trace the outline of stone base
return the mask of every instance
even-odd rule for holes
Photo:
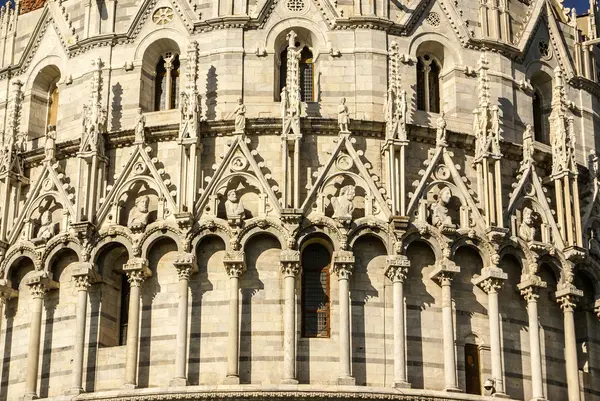
[[[36,394],[25,394],[21,399],[21,400],[26,401],[35,400],[39,399],[38,395]]]
[[[281,384],[290,385],[297,385],[299,383],[298,380],[294,379],[283,379],[281,382]]]
[[[70,395],[78,395],[83,393],[84,392],[82,388],[76,388],[74,387],[69,390],[67,394]]]
[[[543,398],[533,398],[529,401],[548,401],[547,399]]]
[[[129,390],[133,390],[137,388],[137,384],[131,383],[127,383],[123,385],[123,389]]]
[[[450,388],[445,388],[444,392],[445,391],[447,392],[458,393],[463,393],[463,390],[458,388],[452,387]]]
[[[228,385],[235,385],[240,384],[239,376],[226,376],[223,382],[223,384]]]
[[[397,389],[404,389],[411,388],[411,384],[409,382],[403,381],[395,381],[392,387],[396,388]]]
[[[493,394],[492,393],[492,397],[501,398],[509,399],[511,397],[505,393],[497,392]]]
[[[348,377],[338,377],[337,381],[337,385],[352,386],[356,385],[355,384],[355,378],[350,376],[346,376]]]
[[[187,379],[183,377],[181,378],[173,378],[169,383],[169,387],[182,387],[187,386]]]

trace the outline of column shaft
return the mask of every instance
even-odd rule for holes
[[[27,361],[27,369],[25,393],[25,399],[37,398],[37,380],[39,363],[41,327],[42,319],[43,297],[44,292],[40,289],[31,289],[34,294],[32,304],[32,311]]]
[[[187,379],[186,373],[187,351],[188,319],[188,285],[189,281],[187,277],[182,277],[180,276],[178,284],[178,313],[176,345],[175,377],[172,384],[179,385],[186,385]]]
[[[138,352],[139,340],[140,300],[141,290],[140,284],[136,283],[130,280],[130,291],[129,308],[127,332],[126,357],[125,376],[125,386],[135,388],[137,384]]]
[[[340,277],[338,281],[339,285],[339,347],[340,379],[351,377],[350,343],[350,336],[349,315],[350,311],[349,304],[349,279]]]
[[[296,320],[295,295],[295,275],[286,275],[284,279],[285,302],[284,307],[284,373],[283,378],[284,382],[296,382],[296,371],[295,367],[296,361],[296,329],[295,324]]]
[[[537,295],[530,295],[527,303],[529,325],[530,343],[531,372],[532,380],[532,399],[544,399],[543,389],[542,368],[541,353],[538,320],[537,299]]]
[[[443,334],[444,356],[444,367],[445,387],[446,391],[457,391],[456,370],[455,345],[453,316],[452,305],[451,284],[451,280],[447,278],[442,280],[442,300]]]
[[[496,393],[505,393],[502,369],[502,349],[500,327],[500,319],[498,303],[498,294],[495,288],[492,288],[488,293],[488,314],[490,330],[492,376],[494,380]]]
[[[230,276],[230,289],[229,312],[228,352],[228,360],[227,377],[238,377],[238,363],[239,357],[238,353],[239,335],[239,278],[236,276]]]
[[[82,383],[85,341],[86,318],[87,310],[88,287],[83,285],[78,288],[77,294],[76,325],[73,359],[72,384],[71,393],[80,394],[83,390]]]
[[[580,401],[579,375],[577,357],[577,349],[573,307],[563,304],[564,329],[565,347],[566,372],[568,391],[568,401]]]
[[[397,386],[406,385],[406,370],[405,347],[405,328],[404,305],[404,299],[403,282],[397,279],[393,284],[393,298],[394,320],[394,384]]]

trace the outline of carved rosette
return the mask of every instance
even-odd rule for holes
[[[245,256],[245,252],[237,250],[239,251],[230,251],[225,254],[223,261],[227,273],[230,278],[239,278],[246,271]]]
[[[285,278],[290,276],[295,277],[299,274],[301,268],[300,265],[300,252],[295,250],[283,250],[280,254],[280,266],[281,272]]]
[[[188,281],[192,274],[198,271],[195,254],[186,252],[179,252],[176,257],[174,264],[178,274],[179,280],[184,280]]]
[[[142,285],[146,278],[151,276],[151,272],[148,266],[148,260],[144,258],[139,257],[135,257],[130,259],[123,267],[123,269],[127,275],[128,281],[131,287],[139,287]]]
[[[410,267],[410,262],[406,256],[402,255],[391,255],[386,258],[387,264],[385,275],[393,282],[404,282],[406,279],[408,271],[408,267]]]
[[[353,272],[355,260],[353,253],[350,251],[336,251],[333,255],[333,272],[337,275],[339,280],[349,280]]]

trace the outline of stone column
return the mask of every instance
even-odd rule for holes
[[[87,310],[88,292],[90,285],[97,281],[98,277],[91,263],[81,262],[74,265],[72,275],[76,285],[78,301],[77,300],[76,317],[75,338],[73,350],[72,386],[69,394],[79,394],[83,392],[82,379],[83,381],[83,369]]]
[[[283,384],[297,384],[296,373],[296,299],[295,295],[296,279],[300,271],[300,255],[299,251],[291,250],[282,250],[280,256],[281,272],[284,278],[284,301],[285,299],[283,320],[284,326],[284,351]]]
[[[175,376],[170,382],[170,386],[187,386],[187,381],[186,369],[187,363],[188,313],[188,295],[189,279],[192,274],[198,271],[195,254],[182,252],[177,255],[174,265],[177,270],[179,279],[178,286],[178,313],[175,360]]]
[[[31,306],[32,306],[29,340],[27,358],[27,368],[24,400],[38,399],[37,390],[37,381],[39,365],[41,329],[42,321],[42,312],[45,293],[51,289],[58,288],[58,285],[50,279],[47,272],[41,271],[27,279],[26,283],[29,287],[33,298]]]
[[[494,267],[482,269],[482,273],[474,282],[474,284],[480,286],[484,292],[488,293],[488,313],[490,336],[492,379],[494,382],[494,390],[493,395],[497,397],[506,397],[504,383],[502,363],[502,349],[500,324],[501,320],[498,303],[498,292],[507,276],[500,268]]]
[[[171,90],[172,84],[171,85],[172,78],[172,72],[174,57],[172,56],[164,59],[165,61],[165,67],[166,71],[165,78],[165,110],[171,110],[172,96]]]
[[[351,251],[336,251],[333,256],[333,272],[338,276],[339,306],[339,354],[340,374],[338,378],[338,385],[355,385],[355,380],[351,375],[351,359],[350,336],[350,299],[349,280],[353,272],[354,264],[355,259]]]
[[[138,355],[139,339],[140,309],[141,287],[146,278],[151,277],[151,272],[149,268],[147,259],[136,257],[129,260],[123,267],[128,279],[130,286],[129,308],[127,334],[126,354],[125,375],[125,382],[124,387],[130,389],[136,388],[137,384]]]
[[[454,327],[451,287],[451,282],[454,275],[460,271],[460,267],[456,265],[447,258],[438,263],[430,277],[438,282],[442,289],[442,313],[444,361],[445,391],[454,392],[460,392],[457,382],[457,369],[456,365]]]
[[[539,289],[546,287],[546,283],[536,276],[529,275],[525,280],[521,282],[518,286],[527,303],[530,343],[530,357],[532,384],[532,401],[544,401],[543,386],[541,352],[538,316],[537,300],[539,296]]]
[[[12,283],[8,280],[0,279],[0,331],[1,333],[5,305],[8,300],[14,298],[18,296],[18,292],[12,288]]]
[[[225,379],[225,384],[239,384],[239,279],[246,269],[245,260],[245,255],[243,251],[229,251],[225,256],[223,262],[230,280],[229,318],[228,344],[227,355],[227,375]]]
[[[568,401],[580,401],[579,372],[578,367],[577,352],[576,335],[574,317],[574,310],[576,305],[576,301],[579,297],[583,296],[583,292],[577,289],[572,284],[568,284],[563,288],[559,289],[556,293],[556,298],[563,312],[564,323],[565,353],[565,358],[566,374],[568,390]]]
[[[405,315],[404,317],[405,305],[403,286],[410,263],[406,256],[400,255],[392,255],[387,257],[387,268],[385,274],[393,283],[393,305],[394,317],[393,321],[394,341],[394,378],[393,387],[400,388],[409,388],[412,386],[407,381],[406,358]]]

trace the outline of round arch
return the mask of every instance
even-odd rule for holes
[[[166,226],[161,223],[154,225],[155,226],[150,225],[144,235],[141,239],[140,255],[148,260],[148,253],[156,242],[168,238],[174,242],[179,253],[184,251],[181,236],[178,230],[170,226]]]
[[[153,31],[142,39],[136,48],[134,54],[134,59],[136,63],[142,63],[145,57],[151,55],[148,51],[157,53],[155,54],[162,54],[160,52],[177,50],[180,57],[180,59],[184,58],[181,52],[188,47],[189,43],[188,39],[188,35],[172,28],[164,28]]]
[[[90,256],[90,260],[95,264],[97,263],[97,258],[101,253],[104,247],[113,244],[119,244],[126,248],[127,251],[130,258],[135,256],[133,249],[133,242],[129,234],[123,228],[121,232],[115,233],[114,232],[108,233],[106,232],[101,234],[100,239],[95,243]]]
[[[244,249],[247,243],[254,237],[261,234],[267,234],[275,238],[279,242],[281,249],[288,249],[288,237],[287,231],[283,227],[272,221],[258,218],[248,221],[243,230],[238,234],[240,249]]]
[[[81,248],[80,244],[70,239],[66,243],[62,240],[47,244],[47,248],[44,253],[41,260],[43,265],[43,269],[48,272],[50,271],[50,267],[53,262],[55,258],[58,254],[65,249],[70,249],[77,255],[77,259],[80,263],[82,260],[82,253],[83,249]]]
[[[445,36],[436,32],[424,32],[414,36],[408,46],[408,54],[416,60],[416,59],[419,54],[419,51],[431,44],[437,44],[437,46],[441,46],[441,50],[443,51],[443,56],[441,60],[437,60],[442,63],[442,74],[446,73],[448,69],[453,68],[457,65],[462,65],[463,63],[461,48],[454,43]],[[431,53],[438,58],[441,56]]]
[[[330,43],[327,39],[323,29],[315,22],[305,17],[296,17],[280,21],[267,30],[264,40],[264,47],[268,53],[277,54],[285,41],[285,37],[290,30],[294,30],[301,40],[312,44],[313,59],[317,60],[320,53],[325,52]]]

